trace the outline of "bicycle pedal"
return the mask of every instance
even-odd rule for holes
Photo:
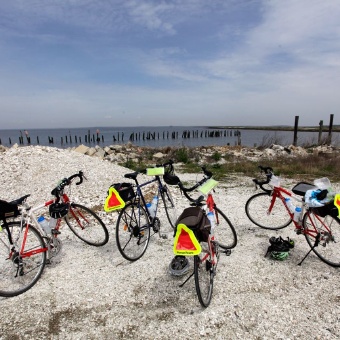
[[[302,233],[302,229],[300,228],[296,228],[295,231],[297,235],[303,234]]]
[[[51,230],[52,235],[58,235],[62,233],[58,230],[54,229]]]
[[[226,256],[230,256],[231,254],[231,250],[230,249],[222,251],[222,254],[223,252]]]

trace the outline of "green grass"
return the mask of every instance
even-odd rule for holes
[[[182,147],[178,148],[173,148],[146,150],[137,163],[130,160],[120,164],[133,170],[138,170],[155,165],[155,160],[150,156],[158,152],[165,153],[164,162],[171,159],[176,163],[181,163],[180,169],[176,169],[180,172],[197,173],[201,173],[201,166],[205,166],[208,170],[212,171],[216,180],[222,181],[229,176],[233,174],[255,177],[259,174],[259,165],[272,167],[276,175],[282,176],[303,181],[311,181],[317,178],[327,177],[332,181],[337,183],[340,179],[339,173],[340,165],[340,154],[336,153],[315,155],[307,150],[307,154],[303,156],[290,157],[278,156],[272,159],[264,158],[258,161],[249,160],[244,157],[236,157],[231,154],[224,155],[216,151],[207,159],[206,164],[201,164],[202,157],[199,149],[194,149]]]

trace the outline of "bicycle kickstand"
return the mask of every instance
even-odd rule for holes
[[[180,283],[179,287],[183,287],[186,282],[194,275],[194,270],[191,275],[181,284]]]
[[[311,252],[312,251],[313,251],[315,247],[317,247],[320,241],[320,236],[321,236],[319,232],[316,237],[314,245],[311,248],[305,256],[300,262],[300,263],[297,264],[299,265],[303,264],[302,263],[307,257]]]

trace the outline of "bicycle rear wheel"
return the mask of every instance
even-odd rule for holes
[[[316,255],[324,262],[329,265],[335,267],[340,267],[340,222],[339,218],[327,215],[324,217],[317,215],[311,210],[308,210],[304,215],[302,222],[304,229],[304,234],[307,241],[309,245],[313,250]],[[319,233],[320,235],[319,245],[313,248],[316,238],[316,237]]]
[[[237,244],[237,235],[235,230],[231,222],[219,208],[215,207],[215,215],[216,225],[214,229],[214,233],[216,240],[221,248],[226,249],[230,249],[234,248]]]
[[[104,245],[108,242],[109,238],[109,234],[107,228],[98,215],[88,208],[80,204],[72,203],[68,213],[65,217],[65,221],[74,234],[80,239],[86,243],[90,245],[96,246],[100,246]]]
[[[21,229],[20,222],[9,222],[8,224],[9,232],[12,238],[12,245],[10,244],[8,236],[8,231],[3,225],[0,234],[0,296],[7,297],[13,297],[22,294],[34,286],[41,276],[46,263],[46,253],[47,249],[43,240],[40,234],[33,226],[29,226],[23,254],[19,254],[25,230],[20,234]],[[11,250],[14,246],[15,252],[11,254]]]
[[[284,228],[288,226],[292,221],[288,213],[286,208],[280,199],[276,197],[272,211],[268,215],[268,210],[270,206],[271,202],[273,198],[269,193],[261,192],[250,197],[246,203],[245,208],[246,214],[250,220],[256,225],[264,229],[276,230]]]
[[[203,252],[200,254],[194,256],[194,269],[195,285],[196,291],[200,304],[204,307],[208,307],[211,301],[212,297],[213,290],[214,272],[212,261],[210,254]]]
[[[161,193],[162,200],[164,204],[164,208],[169,222],[172,229],[173,230],[175,229],[175,225],[178,217],[173,198],[169,189],[165,184]]]
[[[128,203],[120,212],[117,220],[116,229],[116,241],[118,249],[124,258],[130,261],[135,261],[142,257],[148,247],[150,236],[150,227],[147,214],[144,208],[136,203]]]

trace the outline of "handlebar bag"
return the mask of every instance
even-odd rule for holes
[[[196,237],[199,242],[207,242],[211,227],[210,222],[205,213],[201,208],[197,207],[189,207],[184,209],[182,213],[179,217],[176,222],[176,226],[179,224],[185,224],[189,229],[193,230]],[[176,235],[176,230],[175,233]]]

